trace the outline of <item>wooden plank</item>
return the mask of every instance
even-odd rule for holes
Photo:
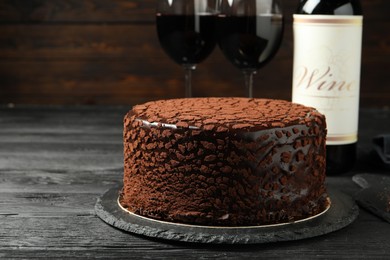
[[[4,176],[7,169],[22,170],[30,172],[38,169],[50,172],[54,170],[63,171],[68,171],[72,170],[82,172],[87,170],[94,171],[98,169],[110,171],[123,168],[123,147],[122,143],[123,117],[130,107],[124,108],[108,108],[99,110],[83,109],[53,109],[42,110],[30,108],[20,108],[0,110],[0,173]],[[47,175],[44,179],[50,178]]]
[[[23,0],[12,0],[14,1],[0,0],[0,21],[10,23],[22,22],[26,23],[30,22],[63,23],[107,22],[150,22],[154,21],[155,5],[155,1],[151,0],[117,0],[113,1],[101,0],[86,0],[82,1],[74,0],[38,0],[27,2]],[[390,8],[389,2],[385,0],[361,0],[364,12],[367,17],[379,20],[388,20],[388,15],[386,11]],[[285,16],[290,16],[295,10],[297,3],[296,1],[283,1]]]
[[[154,21],[154,1],[123,1],[90,0],[84,1],[38,0],[31,2],[1,0],[0,5],[0,103],[59,104],[133,104],[161,98],[174,98],[183,96],[183,73],[179,66],[173,63],[161,50],[156,35]],[[386,10],[390,2],[382,0],[370,1],[366,0],[362,2],[365,12],[365,29],[363,50],[362,97],[361,104],[365,106],[386,106],[389,101],[388,79],[386,69],[389,65],[390,45],[390,36],[385,29],[390,26]],[[286,24],[285,37],[279,52],[272,62],[261,70],[255,81],[255,96],[270,98],[291,99],[292,41],[291,15],[296,5],[295,1],[285,1]],[[243,96],[242,76],[223,56],[218,49],[199,67],[194,76],[194,96]]]
[[[35,22],[58,23],[88,23],[92,22],[97,23],[138,22],[142,22],[146,23],[154,21],[155,1],[149,0],[137,1],[139,0],[117,0],[113,1],[101,0],[85,0],[81,1],[75,0],[37,0],[33,1],[17,0],[10,1],[4,0],[0,0],[0,21],[10,23],[28,23]]]
[[[96,198],[102,194],[110,188],[121,183],[123,178],[123,163],[110,168],[110,158],[99,158],[106,163],[106,167],[101,167],[97,164],[93,167],[84,167],[80,163],[77,167],[58,165],[48,163],[44,166],[40,165],[42,169],[27,168],[16,164],[10,169],[3,165],[0,169],[0,195],[2,199],[2,203],[0,203],[0,214],[22,214],[36,213],[35,208],[33,212],[26,210],[16,203],[14,206],[10,205],[6,206],[6,197],[10,200],[19,198],[20,204],[24,200],[16,194],[22,194],[23,196],[38,197],[41,204],[36,204],[37,207],[43,206],[47,207],[53,197],[62,197],[67,198],[63,203],[73,198],[78,193],[81,199],[82,196],[92,196],[89,194],[94,194],[95,198],[90,202],[94,205]],[[70,213],[76,212],[72,208]],[[27,160],[25,165],[29,165]],[[48,214],[52,211],[44,213],[44,214]],[[90,212],[92,208],[87,209]],[[51,206],[56,207],[56,205]]]
[[[39,61],[50,60],[88,60],[92,62],[97,60],[104,59],[119,61],[123,60],[136,59],[138,61],[144,59],[152,59],[165,56],[160,47],[158,42],[154,25],[126,25],[121,24],[109,25],[98,25],[94,24],[80,25],[62,25],[23,24],[19,25],[4,25],[0,26],[0,60],[35,60]]]
[[[111,25],[53,25],[49,26],[40,24],[26,25],[0,25],[0,60],[31,61],[43,61],[60,60],[77,61],[81,60],[93,62],[101,60],[120,61],[126,61],[130,60],[140,64],[147,62],[152,62],[157,59],[162,59],[167,63],[172,63],[161,49],[157,38],[155,25],[125,25],[121,24]],[[367,31],[364,36],[363,49],[363,62],[383,61],[383,55],[390,55],[390,35],[386,33],[386,28],[390,26],[390,21],[365,26]],[[292,60],[292,30],[291,25],[287,24],[282,45],[278,52],[277,57],[281,60]],[[218,47],[209,59],[216,63],[222,63],[227,62],[223,56],[219,54]]]
[[[72,103],[117,104],[134,104],[154,99],[182,97],[184,86],[182,70],[173,64],[169,65],[163,62],[150,66],[128,62],[97,62],[93,63],[83,62],[59,62],[0,62],[0,74],[4,80],[0,93],[0,98],[7,102],[26,102],[31,99],[30,103],[48,102],[60,104],[64,102]],[[214,64],[206,61],[194,74],[193,80],[194,96],[243,96],[243,79],[241,73],[231,65],[226,63],[221,65],[218,70],[214,70]],[[289,99],[291,94],[291,70],[281,69],[290,65],[275,61],[260,70],[255,79],[254,96],[263,97]],[[386,87],[390,84],[385,68],[389,66],[389,60],[384,62],[366,63],[362,66],[362,104],[366,105],[385,106],[389,104],[390,89]],[[146,69],[142,70],[144,74],[134,72],[135,68],[150,67],[149,73],[154,73],[153,77],[144,73]],[[80,70],[85,72],[80,74]],[[19,82],[16,86],[14,82]]]
[[[44,144],[55,143],[56,145],[71,144],[104,144],[104,145],[108,144],[115,145],[122,144],[122,130],[116,131],[115,130],[115,134],[111,133],[102,133],[96,134],[85,133],[86,131],[90,131],[90,129],[83,130],[75,129],[68,129],[62,133],[54,133],[55,131],[53,128],[39,129],[36,130],[41,132],[36,132],[30,131],[26,133],[22,131],[18,133],[13,132],[8,126],[6,131],[0,131],[0,139],[3,144],[9,144],[9,146],[16,146],[20,144],[28,143],[37,144]],[[116,122],[116,124],[121,125],[121,121]],[[84,134],[80,134],[80,132],[84,132]]]
[[[67,141],[72,138],[81,143],[85,141],[91,142],[98,139],[97,143],[106,142],[105,140],[99,140],[99,135],[115,143],[114,138],[121,138],[123,126],[123,116],[130,110],[131,106],[115,107],[96,107],[92,108],[85,106],[81,107],[73,106],[74,107],[52,106],[43,108],[34,106],[18,106],[14,107],[0,107],[0,134],[5,137],[0,139],[1,142],[47,142],[51,140],[56,143],[64,139]]]
[[[49,144],[41,143],[27,143],[23,144],[17,143],[2,143],[0,153],[0,169],[14,169],[33,170],[37,169],[42,170],[46,170],[50,169],[84,171],[88,170],[93,171],[98,169],[105,170],[118,169],[123,168],[123,148],[122,144],[75,144],[53,143]]]
[[[93,193],[94,194],[82,193],[49,193],[45,192],[29,193],[16,191],[11,193],[0,193],[2,200],[0,211],[0,217],[5,216],[16,216],[25,218],[34,217],[54,217],[77,216],[88,216],[86,215],[94,216],[94,205],[99,194]]]
[[[93,190],[87,188],[95,185],[97,187],[105,189],[122,181],[123,173],[123,161],[120,168],[107,169],[101,168],[94,170],[87,170],[82,167],[77,169],[55,168],[46,167],[46,170],[36,170],[32,169],[28,170],[14,168],[6,169],[3,167],[0,169],[2,178],[0,182],[3,186],[10,185],[26,185],[25,189],[15,190],[12,192],[29,193],[84,193],[96,193],[96,188],[92,189]],[[86,185],[85,189],[70,188],[74,185]],[[43,190],[39,190],[33,186],[39,186],[42,185],[48,186]],[[109,162],[109,157],[104,160]],[[99,190],[98,193],[99,193],[105,190]],[[6,190],[10,191],[11,187]],[[4,190],[0,190],[0,192],[4,192]]]
[[[68,160],[72,166],[50,164],[49,160],[43,163],[45,169],[32,169],[29,161],[24,161],[24,166],[12,164],[6,167],[0,162],[0,259],[61,258],[83,259],[88,258],[152,258],[179,259],[183,257],[190,259],[223,258],[240,259],[271,258],[313,258],[352,259],[367,258],[382,259],[390,254],[390,242],[387,238],[390,231],[389,225],[365,210],[361,210],[358,219],[348,227],[327,235],[305,240],[271,244],[244,246],[204,245],[168,242],[125,233],[106,224],[94,215],[93,208],[96,198],[106,189],[121,182],[122,172],[120,168],[107,169],[103,166],[98,169],[88,168],[98,162],[90,160],[79,162],[72,155],[72,151],[86,159],[90,148],[105,165],[113,165],[120,162],[115,153],[111,158],[112,148],[121,146],[119,142],[121,126],[114,124],[128,108],[98,107],[91,108],[85,107],[72,108],[55,107],[49,108],[16,106],[15,108],[0,107],[0,158],[9,151],[11,155],[21,154],[20,163],[24,160],[23,156],[35,153],[41,155],[56,153],[55,145],[70,142],[63,149],[63,159]],[[370,150],[372,137],[381,132],[390,131],[390,124],[383,124],[390,119],[389,110],[371,110],[363,109],[361,113],[361,122],[362,138],[359,144],[367,154]],[[358,189],[348,176],[344,178],[328,178],[327,182],[352,196]],[[110,141],[99,141],[99,136],[103,139],[110,135]],[[90,140],[85,137],[88,132],[95,137]],[[76,137],[73,143],[69,138],[73,133]],[[81,152],[81,147],[87,147],[85,154]],[[370,173],[380,168],[370,168]],[[77,131],[76,126],[80,127],[83,131]],[[24,139],[16,140],[25,134]],[[364,167],[372,167],[369,163]],[[42,133],[38,134],[41,126]]]
[[[346,257],[356,259],[364,255],[369,251],[372,257],[379,257],[389,253],[390,242],[382,239],[387,236],[389,228],[387,222],[377,222],[374,216],[363,213],[361,218],[360,228],[353,224],[347,228],[328,235],[307,240],[273,244],[245,246],[233,246],[227,247],[215,245],[198,245],[171,243],[158,240],[152,240],[122,232],[104,223],[96,217],[91,216],[37,217],[26,218],[15,216],[1,217],[4,224],[0,232],[0,243],[3,249],[1,251],[4,257],[26,256],[28,255],[52,257],[59,253],[62,257],[67,256],[83,258],[86,254],[90,254],[108,257],[123,256],[130,253],[132,257],[147,257],[153,259],[162,257],[172,259],[179,258],[184,255],[191,259],[214,257],[225,257],[250,259],[259,255],[268,258],[293,255],[297,257],[313,258],[321,256],[327,258],[342,258],[344,251]],[[365,243],[361,243],[361,232],[365,232]],[[333,250],[340,245],[344,245],[341,250]],[[12,253],[11,249],[19,249]],[[347,238],[349,243],[344,243]]]
[[[48,26],[37,24],[33,25],[8,25],[0,27],[1,50],[0,57],[0,80],[2,87],[0,94],[0,102],[10,103],[97,104],[128,104],[162,98],[181,97],[183,92],[183,74],[180,68],[169,59],[161,50],[156,39],[154,26],[114,25],[109,26],[91,25],[54,25]],[[194,96],[219,96],[224,95],[241,96],[243,92],[241,75],[223,56],[218,49],[201,65],[194,75]],[[386,38],[378,39],[379,32],[364,41],[370,45],[363,48],[363,84],[369,86],[369,95],[365,100],[365,92],[362,92],[363,105],[386,105],[388,94],[383,79],[388,79],[386,75],[378,77],[378,73],[385,74],[384,68],[388,67],[388,59],[383,58],[390,53]],[[255,96],[286,99],[290,99],[291,72],[292,49],[291,38],[291,25],[288,24],[284,43],[274,60],[260,71],[255,83]],[[264,85],[274,87],[264,89]],[[375,102],[376,97],[383,101]],[[280,74],[275,77],[275,70]]]
[[[2,86],[1,95],[17,95],[41,98],[51,98],[57,95],[63,98],[68,95],[76,99],[98,99],[100,104],[110,103],[110,98],[119,99],[121,104],[134,104],[134,100],[143,98],[150,99],[180,97],[184,91],[183,70],[173,62],[169,65],[164,62],[151,64],[145,63],[121,62],[76,62],[54,61],[52,62],[0,62],[0,76],[6,79]],[[230,93],[234,95],[242,95],[243,78],[240,72],[228,63],[225,63],[219,67],[226,67],[226,71],[218,70],[216,74],[211,71],[214,66],[211,62],[207,65],[205,61],[194,74],[193,80],[194,92],[199,96],[222,96]],[[256,84],[262,85],[260,78],[265,82],[267,78],[273,80],[275,74],[266,72],[271,66],[261,71],[265,72],[259,76],[259,80]],[[280,75],[276,80],[284,80],[284,76]],[[20,82],[16,87],[14,82]],[[21,65],[25,69],[19,69]],[[226,74],[227,70],[232,73]],[[140,73],[135,72],[136,68]]]

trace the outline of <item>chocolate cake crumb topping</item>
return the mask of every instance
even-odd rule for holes
[[[325,153],[326,125],[324,116],[314,109],[282,100],[235,98],[191,98],[154,101],[135,106],[124,118],[124,187],[120,202],[124,207],[137,214],[161,220],[193,224],[234,226],[257,225],[286,222],[301,219],[319,213],[326,207],[327,199],[325,184]]]
[[[217,132],[224,132],[230,129],[248,130],[257,129],[255,130],[265,129],[271,127],[278,127],[280,128],[291,125],[300,124],[311,120],[308,116],[313,117],[319,114],[315,109],[281,100],[258,99],[238,98],[191,98],[189,99],[177,99],[153,101],[140,105],[134,106],[133,113],[139,119],[152,123],[158,122],[162,123],[175,125],[178,127],[187,128],[191,126],[205,130],[212,131],[215,127]],[[320,119],[317,123],[321,123]],[[180,113],[176,111],[180,110]]]

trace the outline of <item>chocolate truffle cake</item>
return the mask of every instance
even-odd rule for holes
[[[325,151],[326,125],[324,116],[312,108],[280,100],[235,98],[192,98],[155,101],[136,106],[124,117],[124,187],[119,201],[123,207],[136,214],[160,220],[191,224],[223,226],[247,226],[289,222],[309,217],[324,211],[329,203],[325,185]]]

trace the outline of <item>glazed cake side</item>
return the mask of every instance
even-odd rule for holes
[[[314,109],[284,101],[238,98],[195,98],[189,99],[163,100],[136,106],[124,117],[124,185],[120,203],[131,212],[148,217],[169,221],[194,224],[231,226],[258,225],[287,222],[309,217],[323,211],[327,205],[327,195],[325,185],[325,145],[326,131],[325,118]]]

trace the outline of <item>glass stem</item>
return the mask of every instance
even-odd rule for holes
[[[196,69],[196,65],[192,64],[184,64],[183,67],[184,67],[185,75],[185,97],[188,98],[192,97],[192,71]]]
[[[249,98],[253,98],[253,77],[256,73],[256,70],[254,70],[248,69],[243,71],[245,82],[246,91],[248,99]]]

